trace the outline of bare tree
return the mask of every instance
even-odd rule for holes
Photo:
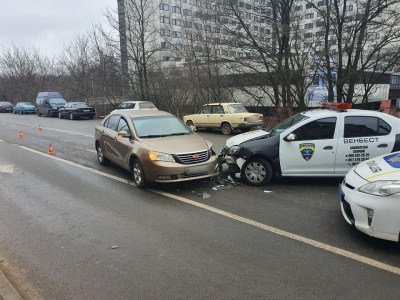
[[[360,92],[364,103],[368,102],[369,95],[384,74],[400,62],[400,35],[398,29],[399,5],[397,0],[367,0],[355,3],[347,1],[325,0],[324,5],[319,6],[312,2],[308,2],[316,8],[320,17],[320,21],[324,26],[319,32],[324,39],[324,45],[317,54],[320,58],[318,68],[324,71],[329,87],[329,100],[333,102],[334,86],[336,86],[338,102],[354,102]],[[356,86],[363,83],[364,88],[358,92]]]
[[[36,97],[38,92],[50,89],[53,87],[57,86],[57,80],[55,76],[56,72],[56,68],[54,68],[54,58],[48,58],[40,54],[39,49],[19,47],[14,44],[8,48],[4,47],[1,49],[0,56],[0,63],[2,87],[2,98],[13,102],[24,101],[33,101]]]

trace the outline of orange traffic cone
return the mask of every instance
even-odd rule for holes
[[[55,153],[55,151],[53,149],[52,144],[49,144],[49,149],[48,154],[50,155],[54,155]]]
[[[39,125],[39,131],[42,132],[43,130],[41,125]]]
[[[19,139],[24,139],[24,137],[22,131],[20,131]]]

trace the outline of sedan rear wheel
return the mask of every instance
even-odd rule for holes
[[[143,169],[139,161],[140,160],[135,159],[132,164],[132,168],[133,180],[134,182],[137,187],[142,189],[146,187],[147,183]]]
[[[190,127],[190,126],[194,126],[194,123],[190,120],[189,119],[186,123],[186,125]]]
[[[99,144],[96,149],[97,151],[97,155],[99,163],[104,166],[108,165],[110,161],[109,160],[109,159],[105,157],[101,147]]]
[[[242,180],[247,184],[254,186],[262,186],[267,184],[271,179],[273,174],[273,170],[270,163],[266,159],[256,157],[245,162],[242,168],[241,175]]]
[[[21,111],[19,111],[19,114],[22,115],[24,113]]]
[[[229,123],[225,123],[221,125],[223,126],[221,127],[223,134],[228,135],[230,135],[232,132],[232,128],[230,124]]]

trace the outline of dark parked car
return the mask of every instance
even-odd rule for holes
[[[30,102],[19,102],[14,106],[13,111],[15,115],[17,113],[22,114],[26,114],[30,113],[34,114],[35,112],[35,106]]]
[[[8,102],[0,102],[0,112],[13,112],[14,105],[12,103]]]
[[[72,120],[82,118],[86,118],[93,119],[96,113],[95,108],[92,107],[83,102],[69,102],[64,106],[60,108],[59,107],[58,115],[60,119],[64,117],[68,117]]]

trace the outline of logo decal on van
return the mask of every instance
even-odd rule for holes
[[[299,145],[299,149],[302,156],[306,161],[309,161],[313,155],[313,154],[315,151],[315,144],[311,143],[304,143]]]

